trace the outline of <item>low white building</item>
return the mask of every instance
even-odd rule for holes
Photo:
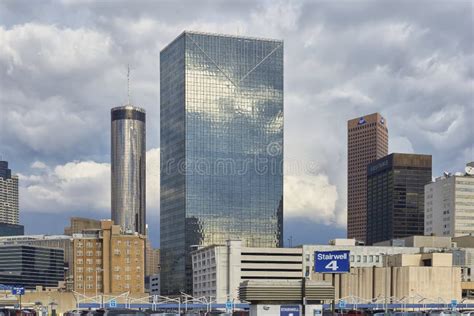
[[[425,185],[425,235],[448,236],[454,237],[472,234],[474,234],[474,163],[469,163],[466,168],[466,173],[445,174],[444,176],[436,178],[434,182]]]
[[[242,247],[241,241],[236,240],[229,241],[224,245],[214,245],[199,249],[192,253],[193,275],[193,297],[215,297],[218,302],[224,302],[229,299],[234,301],[238,300],[238,288],[241,282],[247,280],[262,280],[300,279],[303,277],[302,270],[302,248],[252,248]]]
[[[305,277],[311,278],[311,273],[314,269],[314,251],[349,250],[351,267],[383,267],[383,255],[402,254],[414,254],[420,252],[420,247],[363,246],[357,245],[354,239],[331,241],[332,245],[305,245],[294,248],[252,248],[242,247],[241,242],[237,240],[228,241],[226,245],[214,245],[198,249],[192,253],[193,275],[193,297],[215,297],[218,302],[224,302],[228,299],[233,300],[238,300],[238,287],[241,282],[247,280],[286,280],[290,279],[299,280]]]

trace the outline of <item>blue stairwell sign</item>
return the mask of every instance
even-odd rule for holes
[[[457,305],[458,305],[457,300],[451,300],[451,305],[450,303],[451,309],[456,309]]]
[[[346,301],[344,300],[340,300],[338,304],[339,309],[345,309],[346,307]]]
[[[13,287],[11,291],[12,295],[24,295],[25,293],[25,289],[22,287]]]
[[[281,305],[280,308],[280,316],[301,316],[301,310],[299,305]]]
[[[232,301],[228,300],[229,301],[226,301],[225,307],[227,312],[231,312],[232,310]]]
[[[314,257],[314,261],[315,265],[314,267],[314,271],[320,273],[346,273],[350,271],[350,251],[346,250],[342,250],[338,251],[316,251]]]

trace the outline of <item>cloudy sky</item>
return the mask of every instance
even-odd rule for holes
[[[292,236],[293,243],[325,242],[330,238],[345,236],[346,206],[346,121],[351,118],[379,111],[387,118],[390,137],[390,151],[432,154],[434,177],[444,171],[461,171],[467,161],[474,161],[474,114],[473,1],[328,1],[100,1],[84,0],[32,1],[2,0],[0,4],[0,154],[20,176],[21,219],[28,233],[61,233],[69,216],[110,217],[110,108],[125,103],[127,96],[126,64],[132,64],[132,102],[147,109],[147,192],[148,220],[155,246],[159,241],[159,51],[184,30],[191,30],[276,38],[285,40],[285,157],[288,166],[294,166],[285,175],[285,242]]]

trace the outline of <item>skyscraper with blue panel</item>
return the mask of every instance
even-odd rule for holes
[[[245,247],[282,247],[283,232],[283,41],[193,32],[184,32],[160,52],[160,60],[161,170],[160,221],[161,273],[162,278],[161,293],[167,295],[182,292],[192,293],[192,272],[190,251],[198,246],[224,243],[229,239],[240,239]]]

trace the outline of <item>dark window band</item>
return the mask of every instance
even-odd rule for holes
[[[145,113],[136,110],[130,109],[122,109],[120,110],[116,110],[111,112],[112,120],[113,121],[117,120],[126,119],[138,120],[144,122],[145,122]]]

